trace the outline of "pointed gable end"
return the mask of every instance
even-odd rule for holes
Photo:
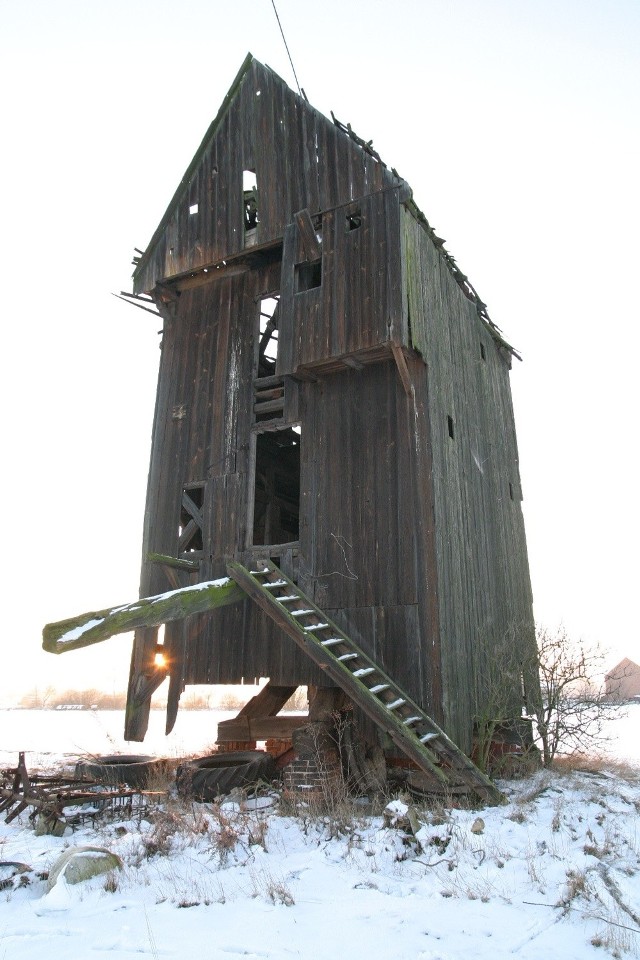
[[[307,209],[313,214],[367,195],[399,180],[376,157],[362,148],[351,137],[298,96],[271,70],[248,54],[217,115],[190,164],[133,275],[135,292],[150,292],[157,283],[220,263],[224,259],[239,255],[247,247],[279,243],[295,212]]]

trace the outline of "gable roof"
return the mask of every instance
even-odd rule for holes
[[[245,252],[243,222],[242,171],[250,169],[257,173],[261,219],[259,244],[279,242],[295,211],[306,208],[316,214],[404,182],[396,170],[387,166],[368,142],[357,136],[349,124],[342,124],[331,112],[331,121],[290,88],[275,72],[248,53],[182,178],[147,247],[135,261],[134,293],[149,292],[158,282],[207,268]],[[489,317],[487,307],[414,201],[408,186],[403,203],[428,234],[465,297],[474,303],[479,317],[498,344],[519,359],[519,355]],[[203,225],[194,225],[190,212],[196,206]]]
[[[625,675],[634,674],[640,671],[640,665],[626,657],[618,663],[618,664],[605,674],[605,679],[618,679]]]

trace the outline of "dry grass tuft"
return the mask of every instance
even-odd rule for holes
[[[628,782],[637,782],[640,778],[640,767],[632,762],[599,755],[587,755],[576,753],[559,756],[555,758],[553,768],[556,773],[569,774],[580,772],[594,774],[613,774]]]

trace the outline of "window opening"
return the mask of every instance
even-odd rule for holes
[[[510,481],[509,484],[509,491],[511,500],[515,500],[514,494],[514,490],[513,485]]]
[[[278,329],[280,296],[278,293],[260,299],[257,371],[258,378],[275,374],[278,351]]]
[[[300,428],[287,427],[281,430],[259,433],[256,437],[256,463],[255,467],[253,545],[268,546],[293,542],[299,540],[300,482]]]
[[[203,527],[204,483],[184,485],[182,495],[178,533],[178,551],[180,555],[188,554],[190,558],[203,551]]]
[[[251,170],[243,170],[243,177],[244,224],[246,245],[256,242],[257,232],[257,227],[259,220],[258,210],[257,181],[255,171]]]
[[[295,265],[295,292],[298,293],[321,287],[322,278],[322,260],[311,263],[305,261]]]
[[[189,210],[189,215],[193,215],[198,213],[199,205],[198,203],[194,203],[190,205]]]
[[[480,353],[482,360],[486,360],[486,351],[485,346],[481,341],[480,344]]]
[[[447,415],[448,434],[451,439],[454,439],[454,423],[453,418],[449,415],[448,417]]]
[[[349,232],[359,229],[362,223],[362,217],[359,209],[357,209],[353,212],[346,215],[345,224],[345,231]]]

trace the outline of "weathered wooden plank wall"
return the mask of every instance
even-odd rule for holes
[[[392,359],[360,370],[347,369],[323,380],[297,385],[298,403],[293,409],[303,426],[301,449],[301,517],[299,562],[302,583],[321,606],[354,614],[354,623],[368,622],[372,632],[361,641],[373,651],[385,636],[390,649],[379,648],[382,661],[423,700],[432,696],[424,691],[423,675],[434,673],[422,666],[418,576],[424,544],[415,541],[423,481],[419,483],[414,414]],[[175,318],[168,322],[164,333],[145,531],[145,551],[176,555],[181,492],[186,483],[204,484],[205,552],[197,579],[207,579],[224,574],[224,556],[241,556],[247,539],[246,521],[252,481],[249,448],[250,443],[255,320],[260,292],[273,283],[275,267],[230,278],[216,278],[207,285],[181,294]],[[280,683],[322,682],[315,669],[255,606],[244,604],[192,619],[187,625],[167,625],[164,645],[185,683],[236,682],[243,676],[269,675]],[[143,592],[157,592],[173,586],[164,567],[148,563],[144,567]],[[170,574],[188,583],[189,574]]]
[[[508,378],[509,361],[478,317],[474,306],[462,293],[425,230],[408,210],[403,210],[403,256],[413,343],[426,361],[433,482],[434,510],[445,721],[450,735],[465,748],[475,712],[499,686],[514,715],[519,715],[521,696],[518,663],[531,653],[534,641],[531,601],[515,433]],[[515,673],[511,684],[503,680],[510,669]]]
[[[294,223],[286,228],[284,241],[280,314],[280,334],[281,346],[278,358],[278,373],[294,373],[301,366],[310,366],[329,359],[373,348],[395,337],[401,342],[403,334],[400,257],[400,235],[398,187],[382,191],[358,201],[331,209],[322,215],[322,278],[320,286],[304,291],[296,291],[296,265],[305,260],[301,234]],[[347,216],[357,216],[361,225],[349,230]]]
[[[167,211],[134,274],[134,290],[151,291],[157,282],[218,262],[242,251],[245,246],[242,170],[255,170],[258,190],[258,244],[281,238],[295,211],[306,208],[315,213],[366,195],[398,180],[382,163],[361,149],[347,134],[303,100],[269,69],[253,59],[240,80],[235,94],[214,129],[209,131]],[[195,204],[199,205],[196,213],[189,213]]]

